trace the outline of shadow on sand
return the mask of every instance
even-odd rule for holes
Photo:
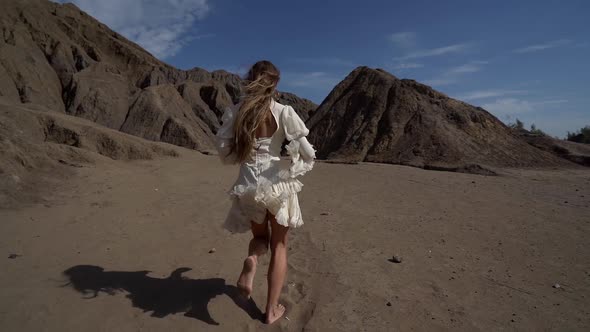
[[[62,272],[70,280],[65,286],[71,286],[84,295],[88,299],[97,297],[101,291],[110,295],[114,295],[118,292],[125,291],[133,306],[141,309],[145,312],[152,312],[151,316],[161,318],[171,314],[184,312],[185,316],[195,318],[212,325],[220,325],[211,316],[207,307],[209,301],[219,295],[227,295],[253,319],[262,321],[263,314],[252,299],[247,300],[240,296],[237,287],[225,284],[225,280],[220,278],[202,279],[189,279],[182,276],[182,274],[192,269],[183,267],[176,269],[166,278],[156,278],[146,275],[151,271],[135,271],[131,272],[119,271],[105,271],[102,267],[90,265],[76,265]]]

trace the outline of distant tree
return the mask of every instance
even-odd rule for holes
[[[513,129],[520,130],[524,129],[524,123],[520,120],[517,118],[514,120],[517,122],[513,123],[510,123],[508,126]]]
[[[530,128],[530,133],[538,135],[547,136],[547,134],[541,130],[537,128],[535,124],[533,123]]]
[[[586,126],[582,128],[579,131],[571,133],[569,131],[567,134],[567,140],[569,141],[581,143],[590,144],[590,126]]]

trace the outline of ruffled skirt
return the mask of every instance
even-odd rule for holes
[[[267,155],[257,155],[256,160],[241,164],[238,178],[229,193],[232,200],[232,206],[224,223],[224,228],[235,233],[241,233],[248,232],[251,228],[251,221],[261,224],[266,221],[267,211],[275,217],[278,224],[283,226],[296,228],[303,225],[303,221],[297,194],[302,190],[303,184],[298,180],[288,175],[290,169],[278,158]]]

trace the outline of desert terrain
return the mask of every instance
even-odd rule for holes
[[[590,326],[590,258],[587,254],[590,223],[590,176],[586,170],[499,170],[500,176],[486,176],[425,170],[403,166],[363,163],[352,165],[321,163],[302,180],[306,186],[300,197],[306,225],[290,232],[288,279],[282,296],[288,313],[279,323],[268,327],[259,320],[266,296],[266,272],[268,257],[264,258],[255,281],[253,303],[242,303],[235,295],[235,285],[250,236],[230,234],[220,227],[231,202],[225,192],[232,185],[237,169],[232,166],[221,167],[218,158],[180,149],[179,157],[158,158],[150,161],[121,162],[104,158],[93,164],[63,165],[72,176],[39,189],[37,203],[0,211],[2,264],[0,278],[3,287],[0,305],[0,329],[7,331],[113,331],[258,331],[341,331],[444,330],[467,331],[513,330],[587,330]],[[393,255],[402,256],[401,264],[390,261]]]
[[[590,323],[590,146],[511,127],[483,108],[453,98],[413,79],[400,78],[382,69],[359,65],[337,84],[320,105],[289,92],[278,92],[277,101],[293,106],[310,130],[309,140],[318,149],[316,167],[301,180],[305,186],[300,197],[305,226],[290,231],[288,276],[282,295],[287,315],[271,326],[262,323],[269,256],[262,258],[251,302],[238,298],[235,285],[247,251],[249,234],[232,234],[220,228],[231,203],[228,193],[237,175],[237,166],[222,166],[215,152],[213,141],[225,109],[237,103],[242,96],[243,78],[226,70],[178,69],[166,63],[73,5],[41,0],[0,0],[0,253],[0,331],[560,331],[589,331]]]

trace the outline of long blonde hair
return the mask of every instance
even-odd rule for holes
[[[255,142],[256,132],[258,128],[263,122],[270,109],[272,99],[276,94],[276,87],[280,78],[280,71],[269,61],[262,60],[256,63],[251,67],[246,76],[244,89],[245,93],[242,99],[242,103],[237,113],[233,128],[234,140],[232,145],[231,152],[236,152],[237,162],[242,162],[248,159]]]

